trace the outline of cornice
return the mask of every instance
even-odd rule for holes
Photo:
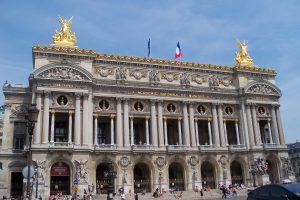
[[[179,67],[202,69],[221,71],[230,72],[241,71],[245,72],[264,73],[270,75],[276,75],[276,70],[264,68],[257,66],[238,65],[234,66],[226,66],[210,64],[203,64],[192,62],[172,60],[166,60],[154,58],[140,57],[122,55],[118,55],[98,53],[94,50],[81,49],[77,47],[70,47],[54,46],[56,45],[50,46],[41,46],[37,45],[32,47],[32,52],[37,52],[71,54],[86,56],[91,56],[95,58],[100,60],[102,59],[114,61],[130,62],[147,63],[149,64],[164,65]]]

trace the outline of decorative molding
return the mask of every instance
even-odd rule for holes
[[[161,78],[167,80],[169,82],[173,82],[174,80],[178,80],[179,78],[180,73],[179,75],[179,73],[169,72],[161,72]]]
[[[65,66],[59,66],[61,67],[56,67],[48,69],[45,70],[35,75],[39,78],[54,79],[68,80],[79,81],[87,81],[91,80],[84,74],[76,69]]]
[[[110,75],[114,75],[114,68],[102,67],[102,66],[100,67],[95,67],[94,69],[94,73],[98,74],[103,77],[108,77]]]
[[[133,77],[137,80],[141,80],[142,78],[146,78],[148,73],[148,70],[137,69],[131,70],[133,69],[129,70],[129,76],[132,77]]]

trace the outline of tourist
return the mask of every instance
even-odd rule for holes
[[[134,200],[138,200],[138,193],[136,191],[134,194]]]
[[[201,187],[200,194],[202,200],[204,195],[203,193],[203,189]]]
[[[125,200],[125,193],[123,191],[121,194],[121,200]]]

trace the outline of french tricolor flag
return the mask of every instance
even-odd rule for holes
[[[176,48],[175,59],[176,59],[182,56],[182,53],[179,42],[178,41]]]

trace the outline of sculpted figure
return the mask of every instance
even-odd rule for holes
[[[56,29],[54,36],[53,35],[53,40],[54,44],[66,46],[73,46],[76,44],[77,40],[74,32],[73,34],[70,29],[71,29],[73,18],[72,16],[68,21],[67,19],[63,19],[59,16],[58,15],[58,20],[60,23],[62,27],[61,27],[60,31],[57,31]]]
[[[88,182],[87,178],[88,180],[88,175],[87,168],[86,164],[88,160],[84,161],[80,160],[80,161],[75,160],[74,162],[76,167],[76,172],[75,176],[77,180],[79,180],[80,183],[86,183]]]
[[[37,173],[38,182],[44,182],[44,177],[45,171],[46,165],[45,167],[46,161],[47,160],[41,161],[37,160],[36,162],[37,168],[36,167]]]
[[[251,59],[249,54],[248,53],[247,49],[248,47],[245,41],[243,41],[243,43],[238,40],[236,42],[239,49],[239,52],[236,53],[236,57],[235,60],[237,65],[253,65],[253,60]]]

